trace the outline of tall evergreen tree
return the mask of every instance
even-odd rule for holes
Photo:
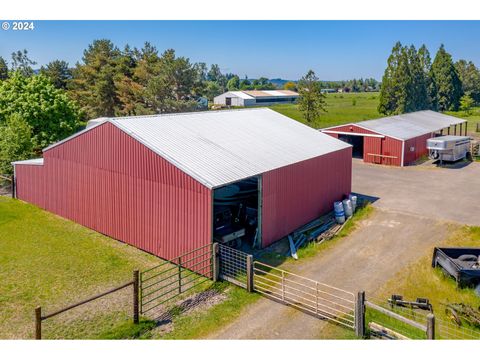
[[[66,89],[67,85],[67,82],[71,79],[72,75],[72,71],[69,67],[67,62],[62,60],[54,60],[46,65],[41,67],[40,72],[49,78],[52,82],[55,87],[61,89]]]
[[[325,95],[321,91],[320,83],[318,78],[313,70],[309,70],[306,75],[301,78],[298,83],[298,91],[300,96],[298,100],[298,106],[303,115],[303,116],[308,123],[314,122],[320,115],[321,111],[325,111]]]
[[[32,76],[34,73],[32,66],[36,65],[37,63],[29,58],[28,52],[25,48],[23,51],[19,50],[12,53],[12,71],[18,71],[24,76]]]
[[[425,79],[427,92],[427,98],[428,108],[432,110],[437,110],[436,93],[436,86],[431,76],[431,59],[429,51],[425,45],[422,45],[418,51],[418,55]]]
[[[0,81],[5,80],[7,79],[9,75],[8,72],[8,66],[6,62],[3,57],[0,56]]]
[[[443,43],[438,51],[432,64],[432,78],[435,83],[437,95],[438,108],[440,111],[451,110],[455,111],[458,110],[460,103],[460,99],[462,95],[462,85],[456,69],[453,63],[451,55],[446,52]]]
[[[455,63],[455,67],[459,76],[460,80],[462,84],[462,90],[464,94],[469,96],[473,99],[475,103],[480,104],[480,73],[478,69],[472,61],[467,61],[462,59]]]
[[[407,47],[397,42],[393,48],[387,63],[387,67],[383,77],[380,95],[379,112],[387,115],[404,113],[427,109],[430,107],[430,103],[428,93],[428,76],[425,69],[428,68],[428,55],[423,47],[417,52],[414,46]]]
[[[78,63],[73,71],[73,79],[70,85],[74,99],[79,103],[88,118],[94,118],[106,116],[111,117],[115,115],[115,111],[119,103],[115,81],[117,73],[117,68],[121,54],[119,50],[110,40],[103,39],[101,40],[96,40],[84,51],[83,60],[83,64]]]

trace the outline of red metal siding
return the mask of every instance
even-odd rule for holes
[[[345,149],[268,172],[262,175],[262,246],[267,246],[285,236],[297,228],[318,216],[332,210],[334,201],[340,200],[351,192],[352,158],[351,148]]]
[[[364,139],[364,153],[363,158],[364,162],[397,166],[401,166],[402,146],[402,141],[386,136],[384,138],[370,137],[366,136]],[[383,135],[354,125],[342,125],[337,127],[328,129],[334,131],[349,132],[361,134]],[[377,154],[387,156],[393,156],[394,158],[375,156],[368,154]],[[328,134],[337,138],[338,138],[338,134]]]
[[[114,238],[166,259],[172,258],[211,242],[211,191],[183,172],[110,123],[106,123],[45,152],[43,166],[16,165],[17,191],[18,198],[26,201]]]
[[[428,151],[426,141],[435,135],[432,133],[430,133],[405,141],[405,156],[404,165],[408,165],[412,164],[422,156],[428,155]]]

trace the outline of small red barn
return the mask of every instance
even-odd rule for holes
[[[412,164],[421,157],[427,155],[426,140],[438,135],[449,134],[457,134],[457,127],[459,135],[467,131],[466,120],[428,110],[371,120],[331,127],[321,130],[322,132],[353,145],[353,157],[362,158],[364,162],[399,166]]]
[[[238,216],[227,209],[232,191],[242,195],[249,193],[249,207],[241,209],[255,226],[255,240],[257,245],[266,246],[286,235],[303,224],[332,209],[333,202],[341,199],[351,191],[351,146],[268,109],[240,110],[103,119],[94,125],[43,150],[43,159],[15,162],[16,194],[18,198],[114,238],[166,259],[173,258],[181,254],[212,242],[221,230],[217,223],[225,216]]]

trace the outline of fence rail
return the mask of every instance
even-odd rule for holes
[[[312,280],[254,260],[253,265],[253,289],[258,292],[266,296],[298,308],[306,312],[344,326],[355,329],[355,296],[354,294],[338,288]]]
[[[140,312],[143,314],[152,313],[162,305],[214,278],[214,266],[212,244],[208,244],[169,260],[164,260],[158,265],[149,269],[145,270],[140,273]]]
[[[133,290],[133,322],[138,325],[139,319],[139,301],[138,303],[139,295],[139,271],[135,270],[133,273],[133,280],[129,282],[123,284],[119,286],[94,296],[71,305],[51,313],[44,315],[42,313],[42,308],[38,306],[35,310],[35,339],[39,340],[42,339],[42,322],[48,319],[70,310],[108,295],[123,289],[127,287],[132,286]]]
[[[15,179],[13,175],[9,176],[0,174],[0,195],[6,195],[10,194],[12,198],[15,198],[15,190],[16,192],[15,185]],[[5,185],[6,182],[9,185]]]

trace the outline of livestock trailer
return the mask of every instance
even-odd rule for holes
[[[440,160],[440,162],[447,161],[455,161],[466,158],[468,153],[470,152],[470,143],[471,139],[467,136],[456,136],[448,135],[432,138],[427,140],[427,148],[429,151],[429,158],[436,160]]]
[[[166,259],[170,259],[215,241],[228,242],[244,241],[259,247],[267,246],[311,220],[331,210],[332,204],[351,192],[351,146],[269,109],[251,109],[100,119],[82,131],[43,150],[43,158],[14,163],[17,197],[104,234]]]
[[[368,163],[401,166],[414,164],[420,158],[428,155],[427,140],[433,137],[445,134],[460,135],[467,132],[467,121],[451,116],[428,110],[364,121],[321,129],[322,132],[352,145],[354,157],[359,158]]]

